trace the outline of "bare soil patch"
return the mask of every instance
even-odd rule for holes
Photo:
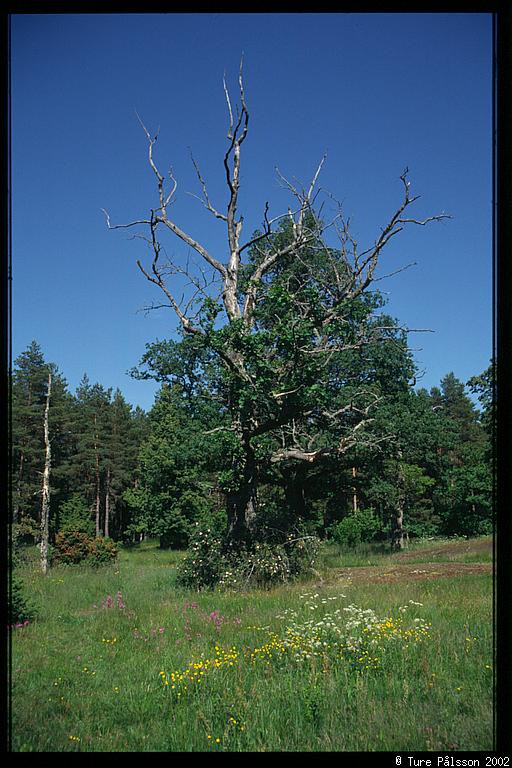
[[[408,565],[404,564],[387,566],[368,566],[348,568],[340,568],[335,570],[335,580],[348,580],[353,583],[406,583],[417,580],[457,577],[473,574],[491,573],[493,568],[492,563],[471,563],[449,562],[430,563],[416,563]]]
[[[444,542],[433,542],[431,547],[407,550],[391,555],[388,560],[381,565],[337,568],[331,575],[336,581],[345,580],[355,583],[405,583],[419,580],[457,577],[474,574],[493,573],[493,562],[461,562],[456,559],[471,555],[477,559],[480,554],[484,559],[492,555],[493,537],[483,537],[478,539],[470,540],[463,539]]]

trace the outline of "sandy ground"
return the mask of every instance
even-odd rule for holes
[[[457,577],[471,574],[492,573],[494,567],[492,562],[457,562],[455,558],[468,554],[475,556],[492,554],[492,538],[488,537],[471,541],[461,540],[434,545],[429,549],[403,551],[393,556],[393,560],[385,565],[339,568],[334,571],[336,580],[345,580],[355,583],[383,583],[408,582],[420,579],[431,579]],[[420,558],[426,562],[410,562]]]

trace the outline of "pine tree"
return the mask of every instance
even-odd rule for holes
[[[104,530],[105,536],[111,536],[114,530],[119,536],[122,529],[123,519],[126,515],[126,504],[123,497],[124,491],[133,486],[141,437],[141,421],[144,413],[139,410],[135,415],[131,407],[126,401],[119,389],[117,388],[109,405],[108,414],[108,434],[105,440],[104,480]]]
[[[96,537],[102,533],[102,513],[104,506],[103,489],[102,485],[107,457],[107,443],[109,428],[109,411],[111,392],[98,383],[91,385],[88,377],[85,373],[76,391],[76,400],[74,424],[75,444],[75,453],[73,459],[73,471],[76,481],[76,490],[80,490],[90,505],[91,512],[94,516]]]
[[[12,435],[13,523],[22,523],[35,534],[34,523],[39,520],[40,482],[40,474],[44,460],[43,433],[43,424],[48,368],[40,347],[34,340],[26,350],[15,360],[12,381]]]
[[[49,372],[52,378],[52,390],[51,407],[48,414],[48,429],[52,455],[51,490],[53,511],[57,508],[60,499],[66,492],[66,468],[72,449],[70,426],[70,410],[72,399],[67,390],[67,383],[54,363],[46,362],[40,347],[35,340],[15,361],[12,379],[12,498],[13,522],[21,524],[25,532],[39,540],[41,513],[41,483],[45,465],[46,450],[44,425]]]

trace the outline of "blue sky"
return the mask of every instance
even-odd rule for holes
[[[191,149],[219,209],[227,199],[222,161],[228,124],[222,81],[224,71],[234,101],[240,57],[243,51],[245,92],[250,115],[250,133],[243,147],[241,206],[247,235],[260,224],[267,199],[271,216],[286,211],[290,201],[276,179],[276,165],[286,177],[307,185],[324,152],[328,153],[320,184],[342,202],[361,250],[372,244],[402,200],[401,173],[407,165],[413,193],[421,195],[411,212],[419,218],[446,211],[452,219],[410,229],[392,240],[382,259],[383,274],[414,261],[418,265],[378,284],[389,296],[388,311],[408,327],[432,330],[410,336],[425,387],[435,386],[449,370],[463,381],[485,369],[492,353],[492,18],[490,14],[342,14],[26,14],[11,17],[12,245],[13,294],[12,315],[12,354],[14,360],[35,338],[48,360],[56,362],[73,392],[84,373],[107,387],[120,388],[129,403],[150,409],[156,388],[152,383],[135,381],[126,374],[140,359],[148,342],[173,336],[177,325],[171,310],[146,313],[142,309],[160,298],[136,267],[136,258],[149,259],[145,245],[126,230],[108,231],[101,208],[107,209],[114,224],[146,217],[156,202],[154,179],[147,163],[147,142],[136,115],[137,111],[152,134],[160,130],[154,158],[165,173],[171,166],[179,184],[173,215],[178,224],[204,243],[220,259],[225,259],[226,241],[222,223],[214,219],[189,192],[201,194],[190,156]],[[164,243],[168,255],[185,260],[187,250],[170,235]]]

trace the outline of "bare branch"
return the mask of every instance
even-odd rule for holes
[[[117,229],[128,228],[138,225],[150,225],[152,221],[148,220],[136,220],[126,224],[122,224],[112,225],[110,220],[110,216],[106,210],[102,208],[102,212],[104,213],[106,218],[107,228],[111,230]]]
[[[450,219],[453,217],[448,214],[438,214],[440,215],[435,215],[427,218],[423,220],[411,219],[413,218],[405,219],[399,218],[396,223],[412,223],[418,225],[424,226],[429,223],[433,221],[439,221],[443,219]]]
[[[181,309],[179,304],[169,290],[156,269],[154,260],[153,267],[154,276],[148,273],[139,260],[136,261],[137,265],[147,280],[156,285],[162,290],[168,299],[171,306],[180,320],[185,332],[198,334],[202,332],[199,329],[193,326],[190,320]]]
[[[202,176],[199,168],[191,152],[190,153],[192,162],[196,171],[198,178],[203,190],[204,199],[198,198],[207,209],[212,212],[215,217],[220,219],[227,222],[227,217],[225,214],[221,213],[215,209],[210,200],[208,194],[206,184]],[[197,197],[196,194],[192,196]]]
[[[417,266],[417,262],[411,262],[396,270],[380,277],[372,279],[374,283],[388,278],[396,275],[409,269],[410,267]]]
[[[205,435],[210,435],[216,433],[220,431],[227,431],[232,432],[236,431],[236,429],[234,425],[229,425],[231,426],[220,426],[203,432],[202,434]]]
[[[225,266],[214,258],[201,244],[189,235],[168,218],[166,209],[175,193],[177,187],[177,183],[171,171],[170,175],[173,185],[170,193],[166,195],[164,185],[164,178],[156,166],[153,159],[153,147],[157,139],[156,135],[153,139],[144,124],[138,115],[137,115],[148,140],[149,144],[149,163],[157,179],[159,194],[161,216],[154,217],[150,223],[151,225],[161,223],[168,227],[174,234],[191,247],[198,253],[215,269],[223,276],[227,274]]]
[[[174,222],[168,219],[166,215],[160,217],[156,217],[156,221],[162,223],[166,226],[184,242],[196,251],[207,262],[225,278],[227,274],[227,271],[225,266],[214,258],[202,245],[189,235],[178,227]]]
[[[229,94],[226,83],[225,75],[224,73],[223,82],[224,90],[228,108],[230,121],[228,133],[227,135],[229,139],[233,139],[233,116],[230,99]]]

